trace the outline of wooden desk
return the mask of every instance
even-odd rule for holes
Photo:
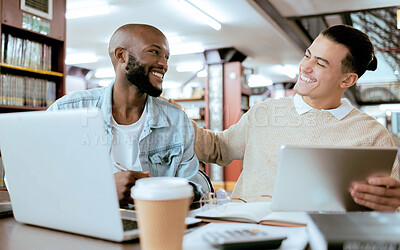
[[[72,249],[77,250],[89,250],[108,249],[106,250],[141,249],[138,240],[137,240],[126,243],[116,243],[99,239],[72,234],[54,230],[18,223],[13,217],[9,217],[0,219],[0,249],[14,250],[35,249],[49,249],[68,250]]]
[[[140,245],[138,239],[130,242],[119,243],[83,236],[50,229],[23,224],[18,222],[12,217],[7,218],[0,218],[0,249],[9,250],[27,250],[36,249],[40,250],[45,249],[70,250],[70,249],[79,250],[97,250],[101,249],[111,250],[140,249]],[[186,247],[183,249],[199,249],[196,244],[196,242],[190,242],[194,247]],[[3,195],[1,190],[0,193],[0,200],[6,200]],[[284,249],[293,249],[293,247],[284,247]]]
[[[40,227],[32,226],[20,223],[15,220],[14,217],[9,217],[5,218],[0,218],[0,249],[14,250],[37,249],[49,249],[68,250],[72,249],[77,250],[91,250],[108,249],[106,250],[140,249],[139,241],[136,240],[125,243],[116,243],[99,239],[58,231]],[[4,191],[0,191],[0,201],[9,200],[8,192]]]

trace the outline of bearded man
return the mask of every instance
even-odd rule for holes
[[[181,109],[158,97],[162,92],[162,84],[164,76],[168,69],[169,49],[168,41],[163,33],[153,26],[141,24],[127,24],[118,28],[112,36],[109,43],[109,53],[115,72],[115,80],[107,87],[72,93],[57,100],[48,110],[54,111],[59,110],[98,107],[104,119],[106,139],[110,146],[110,166],[113,170],[120,204],[132,203],[133,201],[130,195],[131,188],[137,179],[153,176],[167,176],[182,177],[188,179],[194,188],[194,199],[198,200],[201,195],[200,186],[193,182],[198,170],[198,160],[193,150],[194,131],[190,121],[186,115]],[[125,167],[128,171],[122,171],[112,167],[113,163]]]

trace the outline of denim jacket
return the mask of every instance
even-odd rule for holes
[[[196,200],[201,196],[200,186],[197,184],[193,184],[198,170],[198,160],[193,148],[194,138],[194,130],[190,121],[185,113],[179,108],[160,98],[155,98],[147,95],[146,107],[147,113],[147,118],[141,135],[139,139],[139,159],[143,171],[149,171],[151,176],[167,176],[182,177],[188,179],[193,186]],[[112,114],[112,95],[114,82],[107,87],[91,89],[86,91],[74,92],[59,99],[47,109],[51,111],[70,109],[95,107],[99,108],[103,116],[105,128],[107,132],[107,142],[111,148],[113,137],[111,124]]]

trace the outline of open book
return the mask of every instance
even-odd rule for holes
[[[208,210],[197,213],[196,218],[202,219],[203,221],[210,222],[232,222],[253,223],[265,225],[292,227],[299,227],[306,226],[307,220],[307,214],[304,212],[288,212],[272,211],[270,207],[271,203],[269,202],[255,202],[247,203],[232,202],[215,207]]]

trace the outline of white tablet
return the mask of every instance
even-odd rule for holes
[[[276,179],[272,199],[271,207],[273,210],[294,211],[359,211],[368,209],[355,203],[352,198],[348,190],[353,181],[365,182],[367,177],[375,175],[386,175],[390,174],[397,154],[397,148],[347,147],[319,147],[297,146],[281,146]]]

